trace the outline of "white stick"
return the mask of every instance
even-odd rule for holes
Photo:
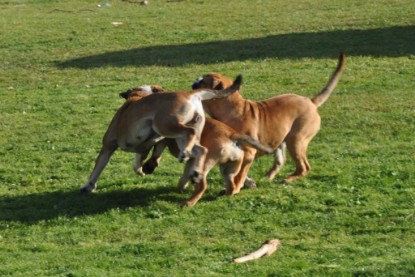
[[[265,242],[259,249],[244,256],[233,260],[236,263],[241,263],[252,260],[257,259],[265,255],[269,256],[275,252],[281,245],[281,244],[280,240],[276,239],[272,239]]]

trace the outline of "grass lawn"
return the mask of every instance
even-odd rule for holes
[[[228,0],[150,0],[147,6],[135,1],[112,0],[109,7],[98,7],[95,0],[7,0],[0,4],[0,276],[415,276],[415,11],[414,0],[314,0]],[[117,94],[129,88],[145,84],[158,84],[170,90],[189,89],[194,79],[208,72],[218,72],[231,77],[244,75],[243,96],[253,100],[260,100],[279,94],[292,92],[311,97],[322,89],[336,65],[338,54],[343,50],[347,53],[347,64],[336,91],[321,108],[322,129],[310,144],[308,155],[312,170],[307,177],[284,186],[262,177],[272,164],[271,156],[256,160],[249,174],[257,180],[258,190],[244,190],[235,197],[219,196],[223,183],[217,168],[210,173],[208,191],[194,208],[180,208],[192,191],[178,192],[175,187],[184,166],[166,153],[154,175],[142,177],[136,176],[131,167],[134,157],[131,153],[117,152],[101,176],[96,194],[80,195],[79,189],[87,180],[99,150],[102,137],[114,113],[123,102]],[[264,241],[275,238],[281,239],[282,247],[271,256],[243,264],[233,264],[232,260],[259,247]],[[290,159],[278,177],[286,176],[295,169]]]

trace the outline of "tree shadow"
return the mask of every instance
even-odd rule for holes
[[[43,220],[49,220],[61,217],[73,217],[99,214],[115,208],[122,210],[131,207],[145,207],[151,205],[152,201],[164,200],[181,205],[189,195],[185,193],[180,197],[173,192],[177,192],[177,188],[173,187],[158,187],[153,189],[143,188],[137,188],[130,190],[120,190],[87,194],[76,191],[71,191],[67,192],[61,191],[16,196],[4,197],[0,198],[0,221],[15,221],[27,224],[34,224]]]
[[[384,28],[361,30],[350,30],[315,32],[274,35],[259,38],[249,39],[207,42],[173,45],[164,45],[145,47],[105,53],[73,59],[57,63],[57,67],[64,68],[73,67],[83,69],[111,66],[117,67],[132,66],[143,67],[152,65],[175,67],[190,64],[209,64],[221,62],[241,61],[252,59],[279,58],[283,59],[318,58],[336,57],[341,50],[346,51],[348,56],[400,57],[415,54],[415,26],[396,26]]]

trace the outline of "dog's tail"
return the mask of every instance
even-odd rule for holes
[[[314,104],[318,107],[320,107],[329,97],[332,93],[338,82],[342,72],[345,65],[346,57],[344,52],[342,52],[339,57],[339,59],[338,64],[336,69],[332,75],[329,81],[323,90],[318,94],[311,99]]]
[[[251,147],[264,152],[268,154],[270,154],[275,151],[270,147],[264,145],[258,141],[247,135],[245,135],[237,133],[232,135],[232,139],[236,141],[237,143],[242,145]]]
[[[193,95],[198,95],[203,100],[207,100],[215,98],[221,98],[226,97],[239,90],[242,82],[242,75],[238,75],[231,86],[225,89],[220,90],[206,89],[198,89],[193,91]]]

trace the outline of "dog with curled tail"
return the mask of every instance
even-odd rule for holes
[[[308,174],[311,168],[307,159],[307,148],[309,143],[319,130],[321,121],[318,109],[331,95],[338,82],[345,65],[345,54],[341,52],[337,67],[326,85],[321,92],[310,99],[296,94],[287,94],[276,96],[266,100],[255,102],[243,98],[239,91],[224,98],[203,101],[203,107],[210,116],[224,123],[239,132],[245,134],[274,149],[274,164],[266,175],[269,179],[273,179],[285,162],[285,149],[287,148],[296,166],[295,172],[283,179],[283,183],[290,182]],[[207,88],[212,89],[221,89],[229,87],[232,83],[230,79],[218,73],[209,73],[198,79],[192,84],[193,89]],[[234,193],[238,193],[243,185],[250,167],[255,158],[266,154],[251,148],[246,154],[241,170],[236,178],[237,185]]]

